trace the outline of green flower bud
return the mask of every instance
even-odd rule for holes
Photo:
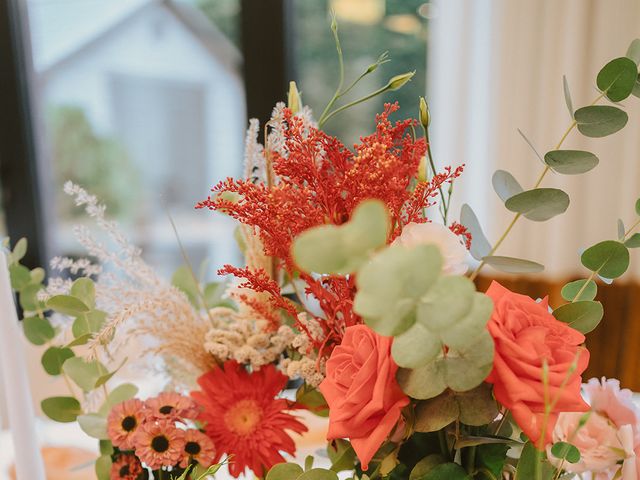
[[[430,114],[428,105],[424,97],[420,97],[419,110],[419,115],[420,121],[422,125],[426,130],[430,124]]]
[[[288,107],[294,115],[300,111],[301,107],[301,97],[296,85],[295,81],[291,81],[289,86],[288,99]]]
[[[415,71],[393,76],[386,85],[385,90],[392,91],[398,90],[398,89],[402,88],[405,84],[409,82],[415,74]]]

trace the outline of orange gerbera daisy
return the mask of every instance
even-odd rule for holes
[[[193,419],[197,417],[197,406],[191,398],[179,394],[175,392],[163,392],[157,396],[146,400],[145,404],[148,408],[151,416],[157,419],[174,419],[178,420],[187,419]]]
[[[168,467],[172,467],[178,464],[182,457],[185,445],[185,437],[184,430],[177,428],[174,421],[170,420],[148,421],[139,428],[134,438],[136,454],[141,461],[153,470],[157,470],[164,466]]]
[[[192,392],[192,396],[203,409],[199,419],[205,423],[205,432],[213,441],[217,448],[215,462],[225,453],[234,457],[228,469],[233,476],[238,477],[248,467],[258,476],[263,476],[270,467],[284,461],[281,451],[293,455],[295,451],[295,444],[285,430],[301,433],[308,430],[297,418],[286,412],[292,408],[288,400],[275,398],[287,384],[287,377],[281,373],[272,365],[263,366],[260,370],[249,373],[244,367],[233,361],[226,361],[222,368],[217,368],[205,374],[197,380],[203,392]]]
[[[180,463],[180,468],[186,468],[193,461],[197,462],[203,467],[207,468],[213,464],[216,456],[215,454],[216,450],[212,441],[207,435],[196,429],[190,429],[185,431],[185,444],[182,461]]]
[[[134,448],[133,437],[137,430],[146,418],[146,408],[143,402],[137,399],[131,399],[118,404],[112,408],[107,421],[107,429],[108,435],[113,444],[121,450],[131,450]]]
[[[135,455],[131,454],[121,454],[113,463],[110,472],[110,480],[144,480],[148,479],[148,471],[143,468],[141,463]]]

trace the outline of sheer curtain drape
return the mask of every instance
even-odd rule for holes
[[[471,203],[492,242],[499,237],[511,218],[491,188],[491,175],[497,169],[510,170],[525,188],[530,188],[544,167],[516,131],[520,127],[542,155],[554,147],[570,123],[562,92],[562,75],[567,75],[575,108],[589,104],[598,94],[594,87],[596,73],[609,59],[624,55],[631,40],[640,37],[640,0],[437,0],[437,16],[431,22],[428,93],[433,120],[431,137],[437,161],[441,164],[467,163],[466,175],[456,184],[455,213],[463,202]],[[640,195],[640,99],[631,96],[624,103],[630,122],[621,132],[602,139],[589,139],[574,131],[564,143],[563,148],[590,150],[600,157],[600,166],[585,175],[574,177],[549,174],[542,185],[562,188],[570,194],[572,202],[567,213],[542,224],[521,220],[498,253],[526,258],[544,263],[548,274],[554,276],[579,272],[579,250],[600,240],[615,238],[617,217],[623,218],[628,225],[634,218],[633,204]],[[634,251],[633,274],[640,276],[639,253]]]

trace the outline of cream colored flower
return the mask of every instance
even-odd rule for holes
[[[467,271],[468,267],[465,261],[467,254],[467,250],[456,235],[443,225],[434,223],[409,223],[403,229],[401,234],[393,243],[409,247],[420,245],[431,244],[436,245],[439,249],[444,260],[443,269],[443,274],[454,275],[462,275]]]

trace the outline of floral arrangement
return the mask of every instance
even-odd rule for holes
[[[353,480],[512,479],[555,480],[573,478],[640,479],[640,412],[616,380],[581,379],[589,361],[584,335],[596,328],[603,315],[595,279],[615,280],[629,268],[629,249],[640,247],[639,218],[627,229],[620,220],[617,238],[588,247],[579,258],[589,277],[566,284],[562,291],[566,304],[553,306],[493,283],[486,292],[477,291],[473,281],[485,265],[509,273],[538,272],[544,268],[539,263],[496,254],[518,220],[545,221],[568,210],[569,196],[560,189],[541,186],[549,171],[576,176],[597,167],[598,159],[592,153],[561,148],[573,130],[592,138],[613,134],[625,126],[628,116],[616,103],[639,93],[640,40],[634,40],[626,56],[608,62],[597,76],[598,96],[591,104],[574,110],[566,79],[563,84],[571,121],[554,149],[542,156],[543,170],[532,188],[527,190],[507,171],[496,171],[492,185],[514,217],[499,240],[491,245],[471,208],[464,204],[458,221],[450,222],[453,187],[465,165],[436,169],[429,140],[430,115],[425,99],[420,99],[419,118],[391,122],[400,107],[389,103],[376,118],[375,130],[351,149],[321,130],[324,123],[344,109],[409,82],[412,73],[394,76],[384,87],[363,98],[336,107],[353,85],[387,61],[384,54],[349,87],[344,87],[342,52],[334,22],[341,72],[338,89],[317,122],[292,82],[287,105],[278,103],[259,143],[260,125],[252,119],[247,135],[244,178],[223,180],[197,208],[220,211],[238,221],[237,239],[244,256],[244,266],[226,265],[219,273],[232,279],[207,284],[197,276],[187,258],[170,283],[159,277],[106,215],[104,206],[78,185],[68,182],[65,189],[103,231],[102,238],[81,226],[75,232],[89,259],[54,258],[46,286],[42,269],[30,270],[20,264],[27,242],[19,240],[10,256],[11,279],[24,313],[24,335],[35,345],[47,345],[41,363],[48,374],[65,378],[70,395],[45,399],[41,408],[52,420],[76,423],[101,444],[95,471],[99,479],[205,479],[227,463],[234,478],[249,472],[267,480],[337,480],[340,471]],[[296,449],[294,437],[308,430],[298,414],[302,409],[328,418],[326,468],[316,468],[312,457],[301,466],[291,462]],[[125,363],[167,380],[165,392],[142,401],[138,386],[118,380]],[[475,270],[468,272],[468,254],[477,260]],[[640,217],[640,199],[634,211]]]

